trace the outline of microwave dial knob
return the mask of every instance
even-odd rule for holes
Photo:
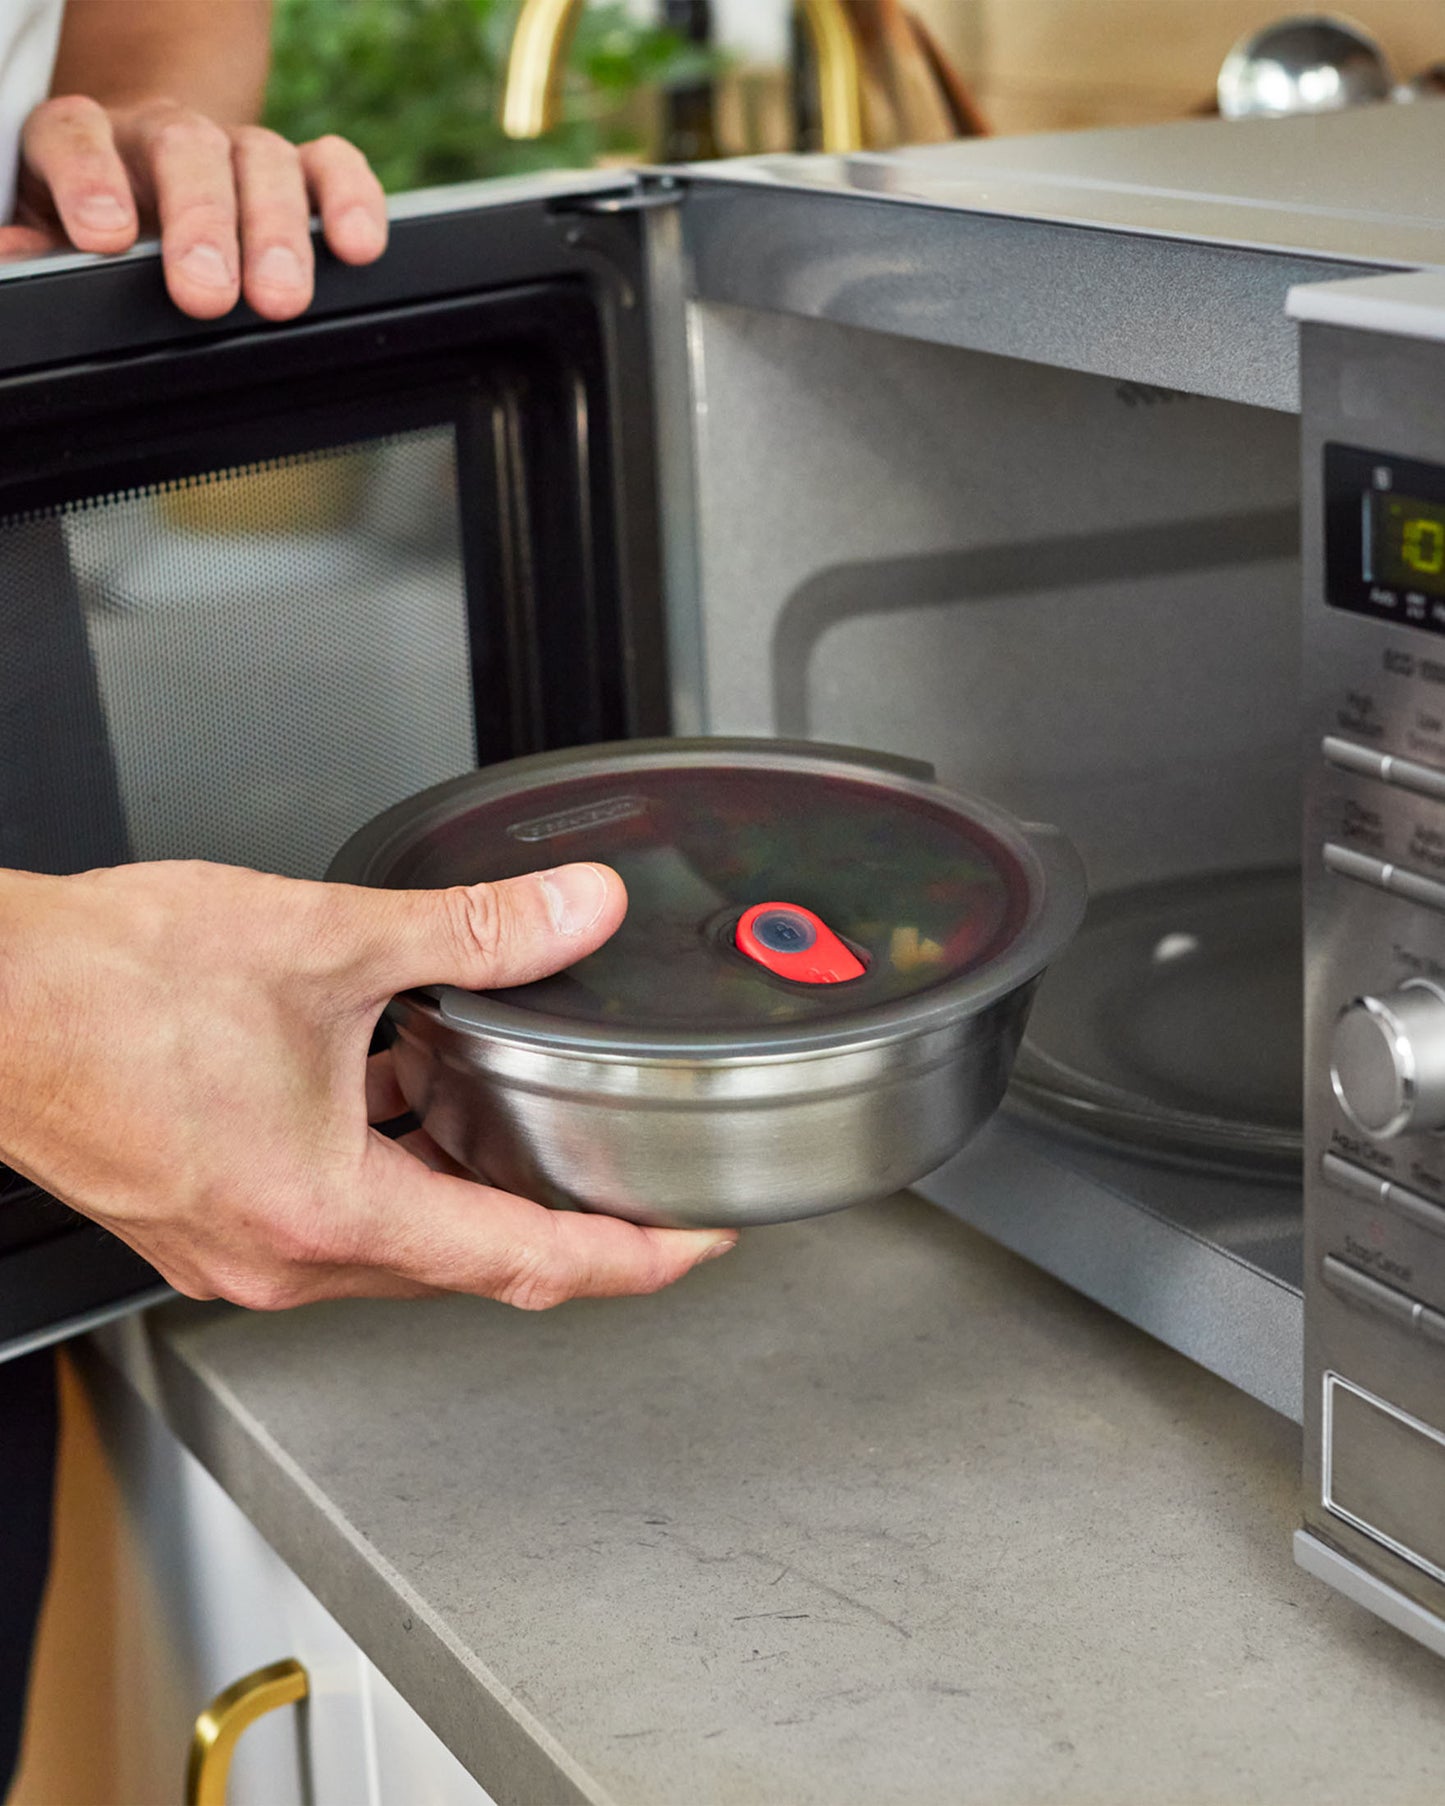
[[[1445,1129],[1445,991],[1427,980],[1410,980],[1398,990],[1379,997],[1359,996],[1342,1010],[1334,1027],[1330,1070],[1333,1089],[1341,1108],[1355,1126],[1376,1139]]]

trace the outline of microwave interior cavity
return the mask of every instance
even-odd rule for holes
[[[708,731],[775,734],[862,745],[929,761],[944,780],[1064,828],[1086,858],[1092,897],[1083,932],[1042,984],[1005,1115],[921,1190],[1291,1414],[1299,1415],[1301,1062],[1298,420],[1283,411],[774,312],[709,303],[694,310],[697,354],[708,406],[697,451],[705,720]]]

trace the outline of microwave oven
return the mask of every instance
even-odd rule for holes
[[[400,199],[386,258],[364,271],[322,263],[315,308],[295,323],[185,321],[166,306],[153,247],[107,262],[62,255],[0,271],[0,857],[56,871],[117,858],[203,855],[314,877],[357,824],[425,784],[508,754],[650,732],[782,735],[864,746],[928,762],[942,778],[1068,832],[1089,866],[1092,901],[1079,941],[1044,981],[1005,1109],[922,1193],[1305,1426],[1303,1564],[1445,1654],[1445,958],[1445,283],[1444,108],[1425,102],[1294,120],[1172,126],[845,156],[766,157],[672,172],[559,174]],[[154,1276],[119,1246],[13,1179],[0,1216],[0,1340],[17,1352],[154,1297]]]

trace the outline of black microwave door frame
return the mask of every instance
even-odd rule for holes
[[[576,186],[545,179],[493,202],[486,184],[429,212],[425,197],[408,197],[394,219],[388,256],[367,271],[345,270],[320,257],[315,307],[297,322],[268,326],[242,307],[220,324],[184,321],[166,302],[153,252],[109,263],[67,257],[0,276],[0,518],[44,510],[116,488],[171,481],[446,420],[455,423],[480,762],[553,747],[669,729],[643,216],[631,210],[632,179],[580,179]],[[122,1243],[12,1176],[0,1194],[0,1361],[164,1296],[153,1269]]]
[[[594,492],[606,465],[594,442],[606,392],[593,308],[581,285],[557,282],[472,300],[430,303],[268,341],[243,340],[94,371],[31,379],[10,401],[16,430],[0,448],[0,522],[151,485],[165,485],[438,425],[454,433],[479,763],[624,732],[623,699],[611,678],[620,660],[606,661],[619,613],[606,574],[614,558],[611,515]]]
[[[0,289],[0,518],[117,487],[162,481],[451,418],[457,428],[482,764],[503,755],[668,730],[669,718],[653,402],[641,214],[623,210],[584,217],[535,204],[400,222],[389,256],[400,259],[382,306],[325,307],[337,281],[319,282],[317,311],[282,327],[266,327],[240,309],[231,330],[200,334],[187,322],[175,342],[156,346],[143,337],[157,311],[170,320],[155,264],[88,266]],[[75,337],[69,316],[76,311],[98,329],[92,286],[110,290],[116,325],[108,338]],[[455,233],[470,242],[473,288],[451,293],[464,273],[445,258]],[[71,353],[62,364],[40,362],[46,344]],[[40,327],[52,309],[60,324],[52,345]]]

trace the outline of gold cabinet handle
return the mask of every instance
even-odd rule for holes
[[[513,140],[538,138],[557,122],[562,64],[582,0],[523,0],[512,40],[503,95],[502,128]],[[862,89],[857,39],[842,0],[799,0],[814,52],[818,77],[821,142],[825,151],[839,153],[862,149]]]
[[[290,1658],[267,1665],[245,1676],[219,1693],[197,1717],[188,1759],[185,1792],[186,1806],[225,1806],[230,1766],[238,1738],[251,1724],[269,1712],[304,1700],[308,1694],[308,1676],[302,1664]]]

